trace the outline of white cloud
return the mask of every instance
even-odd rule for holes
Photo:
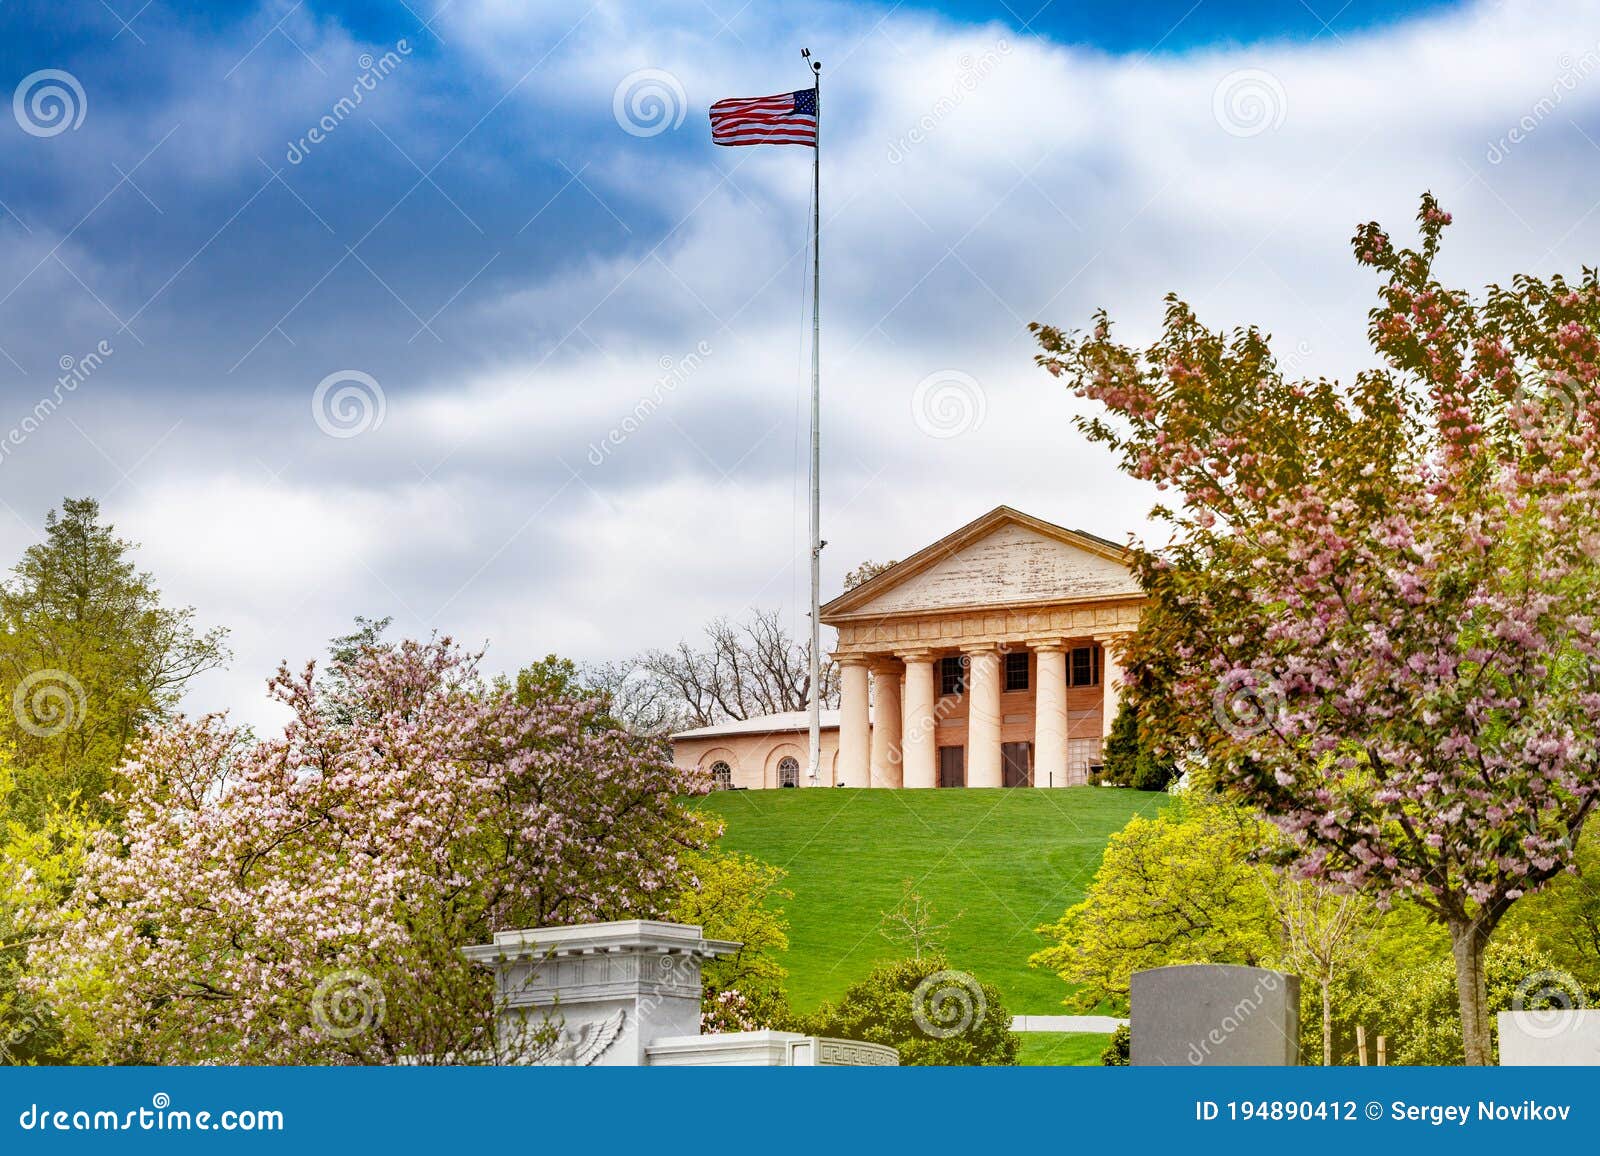
[[[457,308],[485,333],[535,335],[390,394],[384,427],[347,443],[321,436],[298,394],[291,406],[227,400],[185,409],[185,423],[109,505],[169,590],[235,630],[235,671],[196,692],[197,707],[230,701],[255,718],[259,684],[278,657],[308,657],[355,615],[394,612],[403,628],[492,640],[491,665],[510,666],[551,650],[597,659],[673,642],[715,614],[780,603],[802,628],[804,535],[802,302],[809,157],[801,151],[694,147],[709,100],[803,83],[793,47],[806,37],[825,64],[825,570],[830,588],[860,560],[903,556],[1000,502],[1117,539],[1140,527],[1151,498],[1070,427],[1081,406],[1034,368],[1026,321],[1081,325],[1105,305],[1131,341],[1153,338],[1166,291],[1180,292],[1215,326],[1260,323],[1307,374],[1346,374],[1367,362],[1364,333],[1374,282],[1348,255],[1355,224],[1377,217],[1403,238],[1422,190],[1432,188],[1457,216],[1443,257],[1446,274],[1466,285],[1593,262],[1600,226],[1592,194],[1600,57],[1584,3],[1506,3],[1316,42],[1126,58],[907,12],[830,6],[808,30],[744,18],[720,30],[702,5],[601,6],[574,27],[587,5],[456,2],[439,26],[452,54],[430,76],[475,69],[493,79],[486,101],[517,86],[482,134],[549,126],[540,146],[584,177],[561,197],[600,199],[632,232],[619,251],[531,269],[491,299],[465,298]],[[614,87],[636,68],[666,68],[692,102],[678,130],[640,139],[610,123]],[[983,425],[956,438],[929,437],[911,410],[918,381],[945,369],[968,375],[983,390]],[[171,422],[127,397],[122,411],[88,430],[123,462],[134,460]],[[1218,123],[1214,97],[1225,77],[1250,70],[1268,77],[1265,131]],[[1485,152],[1556,90],[1561,96],[1497,165]],[[710,352],[670,390],[660,378],[704,342]],[[589,451],[617,429],[626,434],[594,464]],[[64,426],[49,444],[88,457]]]

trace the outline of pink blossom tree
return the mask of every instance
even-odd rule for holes
[[[1483,952],[1511,904],[1573,866],[1573,847],[1600,791],[1600,636],[1600,282],[1590,269],[1577,281],[1520,277],[1477,298],[1436,281],[1432,268],[1448,216],[1426,195],[1419,216],[1421,247],[1399,250],[1375,223],[1356,231],[1355,256],[1383,279],[1368,334],[1380,363],[1346,384],[1286,375],[1257,329],[1211,332],[1171,297],[1161,338],[1142,353],[1116,343],[1103,313],[1086,336],[1038,326],[1043,366],[1105,409],[1080,425],[1117,454],[1125,471],[1177,496],[1155,511],[1175,527],[1167,548],[1137,552],[1151,602],[1129,663],[1131,690],[1169,750],[1198,754],[1220,781],[1272,819],[1289,835],[1287,857],[1301,875],[1389,900],[1408,896],[1448,927],[1452,939],[1467,1063],[1492,1062]]]
[[[123,769],[129,809],[121,832],[105,834],[86,862],[72,901],[75,917],[60,939],[35,949],[37,986],[91,1057],[107,1062],[365,1062],[480,1057],[497,1060],[491,980],[462,961],[456,949],[505,928],[659,914],[679,880],[678,852],[703,843],[705,828],[678,800],[696,788],[652,745],[602,721],[595,704],[551,694],[523,698],[479,678],[474,657],[443,641],[365,647],[319,686],[312,666],[297,674],[282,667],[268,688],[291,713],[281,736],[261,741],[215,717],[169,723],[146,736]]]

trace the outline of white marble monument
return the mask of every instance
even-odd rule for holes
[[[1600,1066],[1600,1009],[1585,1009],[1554,1008],[1547,1010],[1506,1011],[1498,1013],[1499,1060],[1500,1066]]]
[[[496,933],[493,943],[463,948],[466,957],[495,971],[502,1055],[524,1054],[519,1044],[531,1028],[556,1027],[555,1047],[539,1047],[530,1063],[576,1066],[897,1066],[898,1054],[893,1047],[771,1031],[701,1035],[702,962],[738,951],[741,944],[704,938],[700,927],[644,919]]]

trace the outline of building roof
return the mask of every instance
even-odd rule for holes
[[[785,733],[809,730],[810,712],[803,710],[765,715],[682,731],[671,735],[671,740]],[[820,711],[822,730],[839,729],[841,711],[835,709]]]

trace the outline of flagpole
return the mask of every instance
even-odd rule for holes
[[[813,75],[817,130],[814,148],[812,246],[813,257],[812,368],[810,422],[810,555],[809,778],[812,786],[820,785],[821,741],[820,645],[821,639],[820,606],[820,558],[823,547],[820,524],[820,119],[820,62],[812,60],[809,49],[801,51]]]

